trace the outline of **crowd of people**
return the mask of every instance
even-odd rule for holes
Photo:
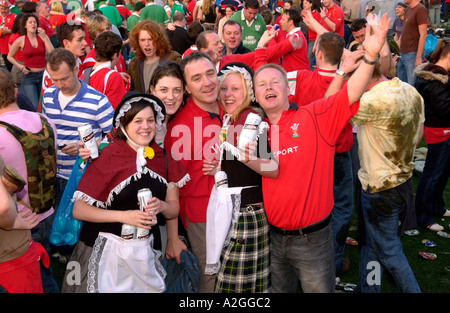
[[[424,51],[428,28],[441,26],[441,9],[448,8],[439,1],[397,0],[380,7],[381,0],[244,0],[144,0],[37,0],[0,0],[0,48],[4,66],[0,73],[0,291],[12,293],[163,292],[169,289],[167,277],[174,275],[170,261],[180,267],[194,259],[194,273],[188,285],[180,275],[177,292],[222,293],[297,293],[334,293],[338,276],[349,270],[349,260],[343,256],[352,215],[357,214],[360,249],[359,279],[355,292],[381,292],[381,285],[368,279],[371,262],[377,262],[392,278],[394,291],[418,293],[422,291],[404,253],[400,237],[404,231],[418,226],[437,232],[445,230],[433,219],[450,215],[443,197],[450,172],[450,46],[444,38],[438,40],[431,54]],[[61,199],[70,191],[73,201],[72,218],[83,222],[75,245],[54,245],[50,239],[55,216],[66,209]],[[52,255],[79,265],[80,282],[72,282],[73,267],[67,267],[62,283],[57,283],[49,259]],[[428,151],[416,193],[413,189],[414,151],[423,138]],[[81,166],[84,171],[73,191],[68,183]],[[89,123],[93,133],[80,136],[79,127]],[[99,148],[98,155],[83,141],[88,137]],[[151,195],[144,201],[137,194],[148,188]]]

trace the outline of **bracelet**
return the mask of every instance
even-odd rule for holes
[[[328,17],[325,15],[326,16],[322,17],[324,20]]]
[[[341,69],[337,69],[336,72],[337,75],[342,75],[340,76],[345,77],[346,73]]]
[[[377,57],[374,61],[370,61],[366,59],[365,54],[362,59],[365,63],[370,65],[374,65],[378,62],[379,58],[379,56],[377,56]]]

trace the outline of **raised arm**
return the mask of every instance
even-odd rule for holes
[[[390,18],[387,18],[387,13],[385,13],[380,20],[378,25],[371,25],[374,30],[374,34],[370,36],[370,26],[367,24],[366,31],[366,38],[363,44],[363,48],[364,52],[363,61],[354,73],[350,78],[347,84],[347,88],[350,105],[359,100],[362,95],[366,90],[368,84],[372,76],[374,67],[378,60],[380,52],[385,42],[388,29],[389,29]]]

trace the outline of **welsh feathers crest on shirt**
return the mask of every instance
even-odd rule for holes
[[[293,132],[292,138],[295,138],[301,136],[298,133],[298,129],[299,123],[295,123],[290,127],[292,131],[292,134]]]

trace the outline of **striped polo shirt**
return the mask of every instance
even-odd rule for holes
[[[84,123],[91,124],[96,139],[100,139],[103,133],[108,133],[112,128],[112,122],[114,111],[107,97],[80,80],[81,87],[78,93],[62,110],[58,99],[59,90],[54,86],[49,87],[45,92],[43,96],[43,105],[44,113],[55,123],[57,130],[57,142],[58,146],[57,163],[58,177],[68,180],[77,156],[72,156],[62,153],[60,146],[80,141],[78,130],[78,126]]]

